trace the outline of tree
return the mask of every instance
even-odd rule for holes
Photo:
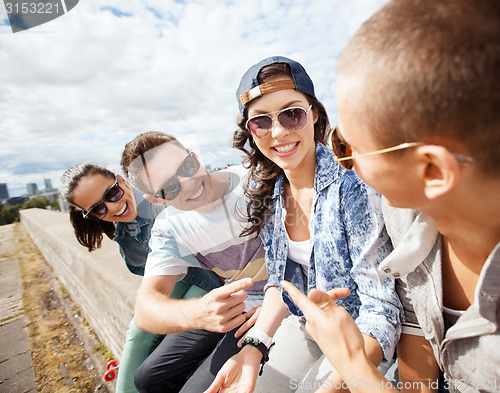
[[[35,197],[26,202],[23,203],[21,208],[23,209],[34,208],[38,208],[45,209],[50,203],[47,198],[45,198]]]
[[[59,201],[60,200],[56,199],[54,201],[50,203],[50,205],[53,211],[60,211]]]
[[[10,224],[19,220],[19,216],[18,212],[19,212],[20,205],[10,206],[11,205],[6,205],[1,207],[0,214],[0,225],[3,225]]]

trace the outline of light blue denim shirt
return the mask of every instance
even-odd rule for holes
[[[149,242],[151,235],[151,230],[156,217],[166,206],[153,204],[143,198],[143,193],[135,188],[133,189],[137,206],[137,215],[136,220],[128,223],[120,222],[116,222],[115,236],[113,240],[119,244],[120,253],[126,264],[128,269],[133,273],[139,275],[144,275],[144,269],[148,253],[150,252]]]
[[[392,245],[384,226],[380,195],[361,181],[353,171],[346,171],[337,164],[331,151],[325,146],[316,142],[316,170],[314,182],[314,195],[309,229],[311,248],[308,277],[304,276],[301,266],[288,259],[288,244],[284,223],[286,212],[284,205],[284,176],[277,178],[272,198],[271,218],[261,231],[260,235],[266,251],[266,265],[269,277],[267,286],[278,286],[282,292],[284,300],[293,314],[302,316],[301,312],[280,286],[283,279],[290,281],[304,293],[314,288],[326,291],[333,288],[346,287],[351,291],[350,296],[337,301],[355,320],[361,331],[377,339],[384,353],[384,359],[391,360],[400,335],[402,318],[402,307],[396,292],[394,280],[379,273],[376,266],[392,251]]]

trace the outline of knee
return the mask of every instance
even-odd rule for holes
[[[134,383],[137,389],[140,393],[144,393],[151,392],[154,386],[153,378],[151,378],[151,367],[148,367],[144,362],[137,370],[134,376]]]

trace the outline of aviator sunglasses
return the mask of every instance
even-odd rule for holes
[[[337,127],[335,127],[332,132],[331,137],[332,149],[335,156],[335,161],[339,163],[343,168],[347,170],[351,170],[354,165],[354,159],[358,157],[376,155],[417,146],[423,145],[423,142],[417,142],[403,143],[396,146],[374,151],[360,154],[353,152],[351,146],[342,140],[339,135]]]
[[[189,153],[179,166],[175,174],[168,179],[160,188],[154,195],[154,197],[159,198],[170,201],[177,197],[181,190],[181,184],[177,176],[186,177],[193,177],[198,171],[200,167],[200,163],[193,152],[189,152]]]
[[[251,132],[253,136],[259,139],[262,139],[268,136],[274,127],[274,118],[270,115],[277,114],[276,118],[282,127],[290,131],[300,131],[306,127],[308,119],[308,114],[313,106],[311,104],[307,110],[301,107],[291,107],[283,109],[279,111],[271,112],[254,116],[248,119],[244,127]]]
[[[396,146],[386,148],[366,153],[359,153],[353,152],[351,146],[349,145],[340,138],[337,127],[332,130],[331,139],[332,149],[335,156],[335,161],[341,165],[345,170],[351,170],[354,165],[354,158],[360,157],[376,155],[414,147],[424,145],[424,142],[408,142],[400,144]],[[458,160],[463,165],[474,165],[474,159],[468,156],[456,152],[450,151]]]
[[[91,206],[88,211],[82,211],[83,216],[85,219],[90,218],[94,218],[99,220],[103,218],[107,214],[108,210],[104,202],[116,202],[120,200],[124,194],[124,190],[119,186],[119,181],[115,176],[115,183],[106,191],[102,200],[95,204]]]

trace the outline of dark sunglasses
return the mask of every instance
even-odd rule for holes
[[[244,127],[251,132],[253,136],[259,139],[262,139],[268,136],[274,127],[274,118],[271,114],[277,114],[276,118],[283,128],[292,131],[300,131],[306,127],[308,119],[308,114],[313,106],[311,104],[307,110],[301,107],[291,107],[278,111],[254,116],[248,119]]]
[[[91,206],[88,211],[82,211],[83,216],[85,219],[92,218],[100,220],[107,214],[108,210],[104,202],[116,202],[120,200],[124,195],[124,191],[119,184],[119,180],[115,177],[115,183],[106,191],[102,200],[95,204]]]
[[[159,198],[170,201],[176,198],[181,190],[181,184],[177,176],[186,177],[191,177],[195,175],[198,171],[200,167],[200,163],[193,152],[189,152],[188,156],[184,159],[177,169],[176,173],[167,180],[154,195],[154,197]]]

